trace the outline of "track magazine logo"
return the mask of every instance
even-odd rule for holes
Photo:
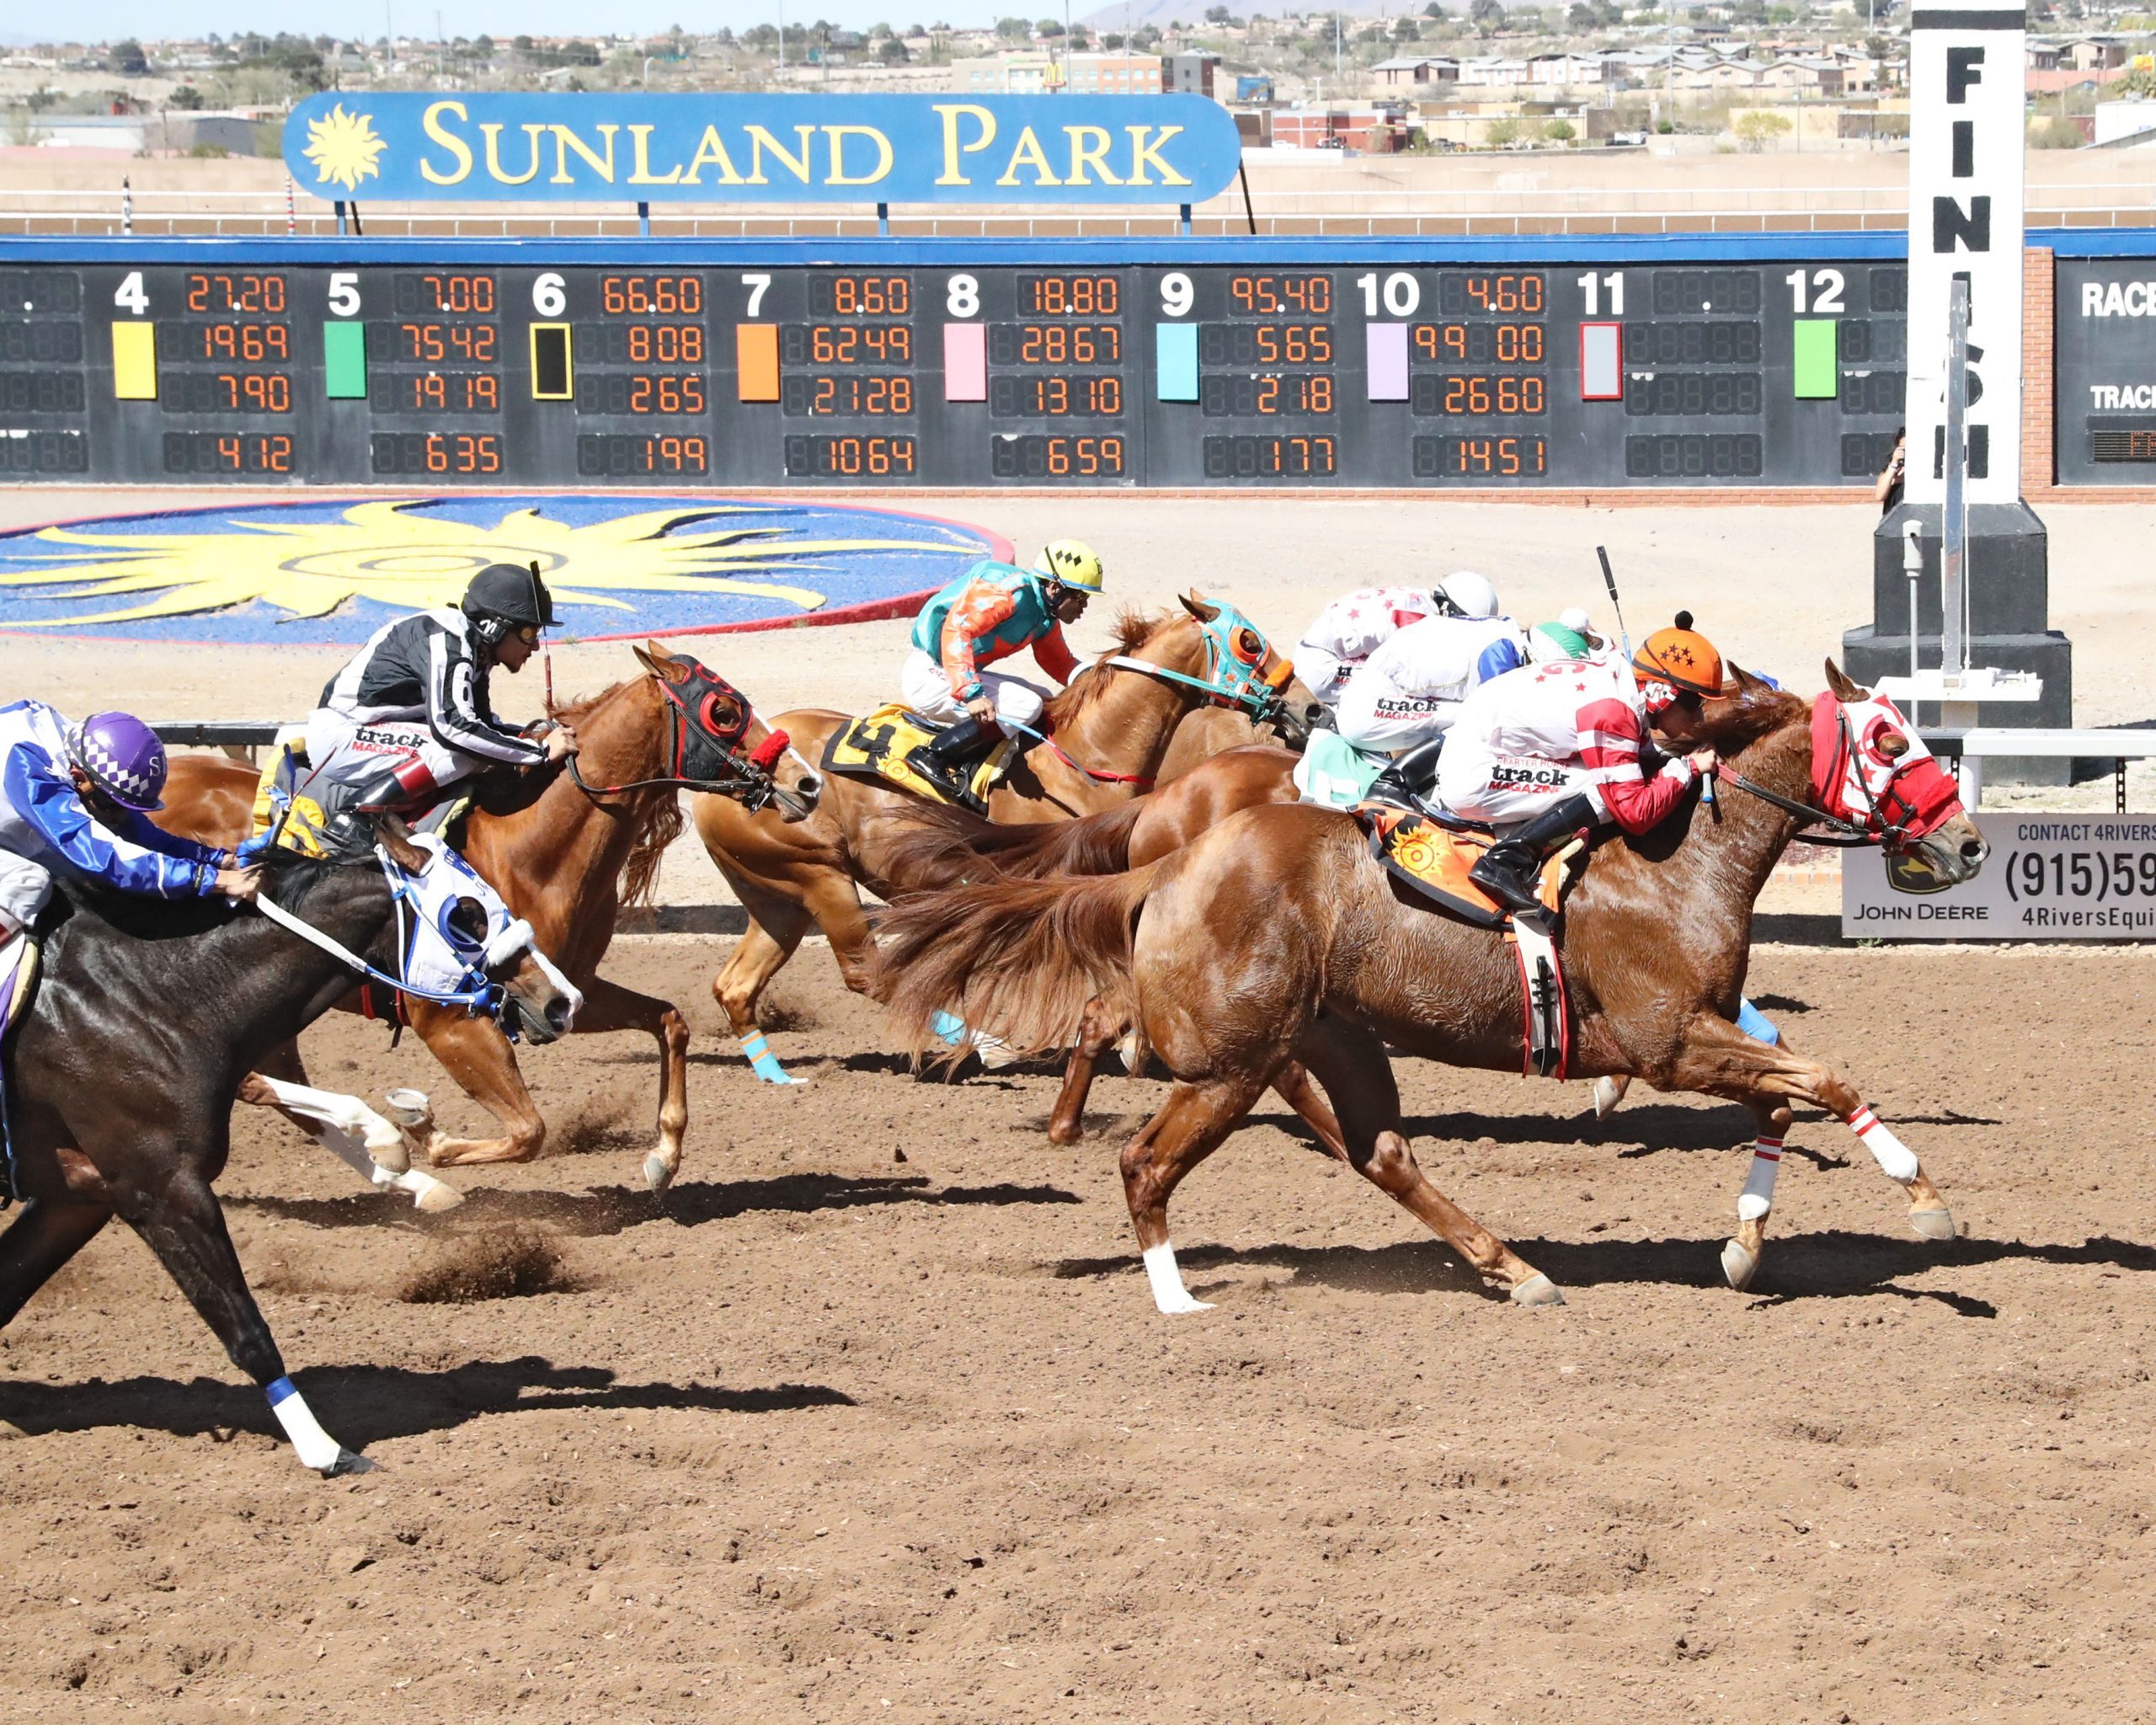
[[[538,564],[569,638],[760,627],[905,614],[976,559],[1011,557],[1010,542],[985,530],[931,517],[863,508],[632,497],[464,498],[387,501],[314,500],[109,518],[0,534],[0,629],[87,633],[143,640],[358,644],[396,615],[456,604],[472,574],[489,563]]]

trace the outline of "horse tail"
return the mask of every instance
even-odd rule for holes
[[[876,915],[880,998],[892,1009],[904,1044],[916,1057],[934,1046],[946,1065],[963,1057],[966,1045],[947,1049],[932,1028],[940,1014],[957,1011],[972,1028],[995,1034],[1022,1055],[1070,1046],[1088,1001],[1098,994],[1126,1000],[1130,992],[1134,935],[1144,901],[1183,853],[1173,853],[1139,870],[1100,877],[1059,877],[1038,880],[1000,879],[902,898]]]
[[[963,809],[926,804],[906,814],[906,825],[888,852],[892,879],[909,883],[915,890],[937,889],[985,875],[1033,880],[1054,874],[1094,875],[1122,872],[1129,867],[1131,836],[1145,809],[1142,801],[1133,800],[1089,817],[1038,824],[992,825]]]
[[[646,793],[650,800],[640,816],[623,868],[621,903],[624,908],[649,903],[655,894],[663,853],[685,828],[685,820],[679,796],[670,788]]]

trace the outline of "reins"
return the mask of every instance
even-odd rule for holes
[[[1892,852],[1907,846],[1908,828],[1887,819],[1860,772],[1854,776],[1867,806],[1869,820],[1862,824],[1768,789],[1724,763],[1718,763],[1715,777],[1798,818],[1808,827],[1824,826],[1830,830],[1811,837],[1806,841],[1838,847],[1857,847],[1878,843]],[[1854,757],[1855,740],[1846,710],[1837,709],[1837,719],[1845,750]]]
[[[360,973],[364,977],[402,994],[441,1005],[464,1007],[468,1012],[494,1012],[503,993],[498,984],[488,983],[477,989],[452,991],[429,991],[387,973],[266,896],[258,894],[253,901],[256,909],[268,920]],[[401,943],[403,895],[391,884],[392,898],[397,901]]]
[[[1158,782],[1154,776],[1118,773],[1090,768],[1068,755],[1049,734],[1014,719],[1001,720],[1047,748],[1059,761],[1092,782],[1105,783],[1129,784],[1151,788]],[[1106,662],[1113,665],[1117,662],[1113,659]]]

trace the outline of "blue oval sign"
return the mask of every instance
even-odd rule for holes
[[[1080,96],[600,94],[328,93],[309,97],[295,108],[283,132],[285,160],[298,186],[323,199],[937,204],[1196,204],[1214,197],[1234,182],[1241,159],[1240,134],[1227,110],[1203,95]]]

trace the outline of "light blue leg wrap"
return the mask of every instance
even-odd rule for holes
[[[948,1046],[957,1048],[966,1041],[969,1033],[964,1020],[949,1012],[938,1011],[931,1022],[935,1034]]]
[[[1737,1023],[1738,1028],[1749,1038],[1769,1045],[1780,1045],[1780,1037],[1778,1028],[1747,999],[1741,998]]]
[[[803,1084],[808,1081],[789,1075],[776,1057],[770,1051],[765,1037],[760,1029],[740,1039],[744,1054],[750,1060],[755,1076],[764,1082],[784,1085]]]

